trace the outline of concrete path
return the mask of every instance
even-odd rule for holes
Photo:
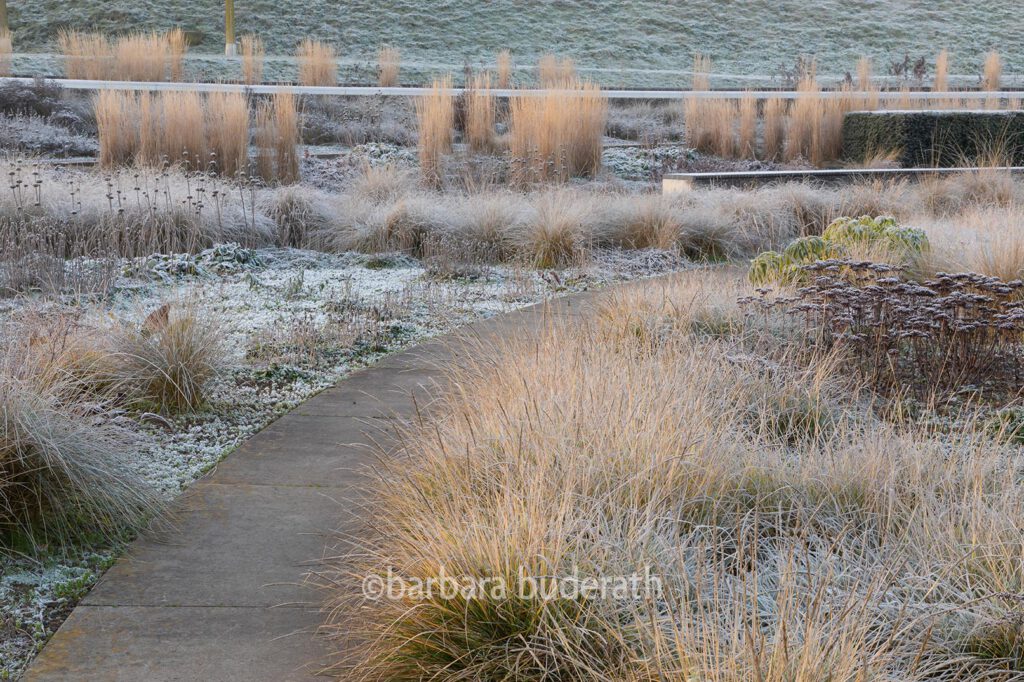
[[[396,419],[411,417],[443,390],[443,366],[457,363],[478,339],[493,339],[537,329],[547,316],[576,316],[591,294],[580,294],[485,321],[389,357],[370,368],[355,373],[292,411],[243,444],[211,473],[190,487],[172,506],[172,523],[147,531],[105,575],[74,611],[38,656],[25,678],[30,681],[203,681],[288,682],[317,679],[317,673],[327,662],[327,645],[314,634],[324,618],[319,609],[323,594],[304,584],[304,577],[326,553],[337,554],[336,531],[354,525],[362,470],[380,455],[369,443],[387,446]]]

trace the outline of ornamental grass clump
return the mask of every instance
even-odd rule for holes
[[[176,413],[193,412],[207,403],[209,383],[218,373],[223,364],[224,352],[221,326],[203,315],[195,306],[166,304],[149,315],[141,325],[120,325],[111,330],[114,336],[113,365],[111,372],[131,402],[161,413]]]
[[[133,466],[130,458],[137,444],[129,432],[96,419],[97,394],[85,400],[79,365],[65,361],[63,350],[59,369],[38,359],[40,345],[11,343],[0,361],[0,557],[8,552],[31,554],[46,547],[59,549],[75,543],[115,538],[125,531],[140,528],[158,507],[158,499]],[[92,360],[75,353],[75,357],[92,365]]]

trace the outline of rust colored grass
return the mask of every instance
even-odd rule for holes
[[[59,49],[64,56],[65,68],[65,75],[72,79],[100,80],[108,78],[112,71],[114,54],[113,47],[108,39],[101,34],[87,33],[73,30],[61,29],[58,33],[57,41]]]
[[[1002,70],[1002,61],[1000,55],[995,51],[990,51],[986,56],[984,64],[981,88],[986,91],[999,91],[1000,85]],[[989,109],[999,109],[1001,98],[997,96],[986,98],[985,107]]]
[[[140,119],[139,112],[139,99],[133,94],[128,92],[103,90],[98,94],[95,104],[95,112],[100,149],[99,160],[101,167],[108,168],[130,162],[134,157],[138,146],[139,138],[138,123]]]
[[[205,170],[207,165],[206,142],[204,132],[204,116],[202,96],[196,92],[165,92],[162,97],[163,118],[162,147],[168,161],[175,165],[180,165],[187,170]]]
[[[6,30],[0,30],[0,76],[10,76],[12,65],[11,57],[13,53],[13,44],[11,31]]]
[[[177,82],[183,81],[184,76],[184,57],[187,51],[188,45],[185,33],[182,29],[176,28],[166,34],[166,38],[169,52],[170,66],[170,80]]]
[[[417,99],[415,105],[418,127],[418,151],[421,170],[424,178],[429,184],[436,185],[441,182],[443,175],[443,157],[451,150],[454,124],[454,98],[451,91],[452,81],[450,75],[433,82],[429,93]]]
[[[496,101],[491,89],[491,74],[483,73],[473,77],[470,88],[466,94],[466,140],[471,151],[478,152],[486,152],[493,151],[495,147],[495,133]]]
[[[509,143],[513,161],[513,173],[516,183],[522,185],[546,181],[563,182],[575,176],[592,176],[599,172],[608,105],[607,99],[597,86],[589,83],[577,83],[574,87],[550,90],[540,95],[522,95],[512,98],[510,105],[510,130]]]
[[[298,145],[299,141],[299,119],[296,98],[290,93],[277,93],[269,99],[262,102],[257,109],[255,138],[257,150],[256,168],[258,175],[266,181],[287,184],[297,181],[299,177]]]
[[[737,151],[741,158],[754,158],[756,154],[756,140],[757,118],[758,113],[757,102],[752,93],[747,92],[740,101],[739,108],[739,119]]]
[[[105,168],[131,164],[140,166],[161,167],[167,164],[180,167],[186,171],[211,171],[230,176],[244,170],[248,162],[249,108],[245,96],[240,93],[212,93],[207,96],[193,92],[132,93],[117,91],[101,91],[95,105],[100,147],[100,165]],[[272,179],[277,179],[277,157],[281,157],[282,177],[290,181],[297,176],[297,114],[291,106],[271,107],[271,114],[280,117],[280,122],[274,119],[273,136],[274,161]]]
[[[784,149],[786,129],[786,120],[787,102],[780,98],[770,98],[765,101],[764,110],[763,133],[763,154],[765,159],[774,160],[780,158]]]
[[[337,84],[337,66],[333,47],[325,43],[309,39],[304,39],[295,53],[299,62],[298,79],[300,84],[304,86],[333,86]]]
[[[114,76],[124,80],[148,82],[166,81],[168,76],[168,66],[171,61],[171,48],[166,34],[150,33],[133,33],[118,39],[114,49]]]
[[[205,123],[208,134],[208,142],[211,155],[211,162],[222,175],[234,176],[245,169],[247,163],[249,132],[249,109],[245,96],[240,93],[211,93],[208,97]]]
[[[544,54],[538,62],[538,78],[541,88],[564,88],[572,86],[577,81],[575,62],[569,57],[560,58],[552,54]]]
[[[256,84],[262,82],[265,51],[262,39],[255,35],[247,34],[240,37],[240,44],[242,79],[245,84]]]
[[[496,63],[497,87],[501,89],[507,89],[511,86],[514,67],[511,50],[506,49],[501,51],[497,54]]]

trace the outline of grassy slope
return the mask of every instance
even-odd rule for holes
[[[297,41],[308,35],[334,41],[343,57],[369,59],[384,41],[400,47],[406,60],[453,64],[490,58],[499,48],[510,47],[523,63],[532,63],[538,54],[551,49],[575,57],[581,66],[681,70],[688,68],[695,50],[711,53],[718,72],[740,74],[771,74],[801,54],[816,53],[822,74],[839,74],[852,69],[858,55],[872,54],[879,68],[906,53],[931,59],[943,45],[951,50],[953,73],[978,73],[986,49],[1000,49],[1009,73],[1024,73],[1024,47],[1012,37],[1023,29],[1017,0],[995,0],[989,3],[964,3],[957,0],[868,0],[856,4],[843,0],[822,0],[814,10],[799,0],[702,0],[661,2],[650,0],[616,3],[581,0],[541,1],[494,0],[484,3],[473,0],[358,0],[342,3],[326,0],[236,0],[237,31],[261,33],[271,53],[290,53]],[[197,50],[210,53],[220,49],[223,3],[219,0],[153,0],[142,4],[119,0],[10,0],[11,21],[20,50],[50,50],[58,27],[65,25],[109,31],[180,26],[205,32],[206,40]],[[686,85],[686,78],[674,73],[642,78],[628,74],[603,76],[604,82],[668,87]]]

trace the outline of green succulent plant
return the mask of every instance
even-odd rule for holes
[[[881,217],[861,216],[856,218],[842,217],[835,220],[827,227],[821,236],[811,236],[799,238],[791,242],[781,253],[773,251],[763,252],[753,259],[748,274],[750,282],[758,286],[772,283],[789,284],[799,283],[807,277],[801,266],[828,259],[849,257],[849,248],[883,243],[905,257],[912,257],[925,252],[930,248],[926,233],[918,228],[900,226],[894,217]]]

